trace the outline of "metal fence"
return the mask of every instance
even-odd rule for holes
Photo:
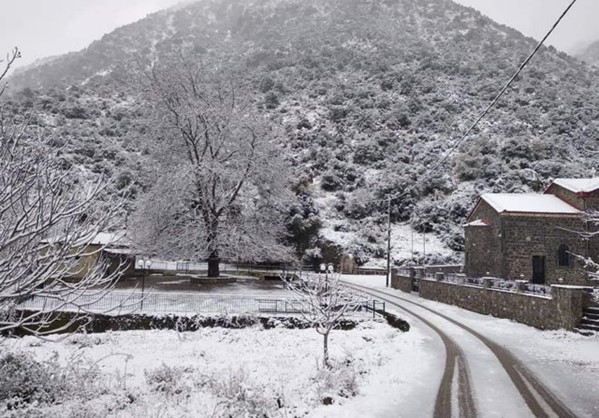
[[[519,292],[550,297],[552,292],[550,286],[542,285],[519,281],[508,280],[490,277],[468,277],[463,274],[451,273],[444,273],[441,281],[457,284],[461,284],[478,287],[484,287],[486,286],[491,289],[513,292]],[[437,276],[433,273],[427,273],[426,277],[431,280],[436,280]]]
[[[250,271],[251,272],[256,271],[260,272],[271,271],[279,272],[300,271],[310,272],[315,270],[312,266],[306,265],[295,266],[293,265],[271,265],[235,263],[220,263],[220,270],[223,272]],[[150,259],[151,263],[149,270],[153,271],[174,272],[187,273],[206,272],[208,269],[208,262],[200,262],[183,260],[175,261],[168,261],[157,259]],[[134,268],[139,269],[137,265]]]
[[[66,301],[56,297],[46,296],[36,296],[18,305],[22,309],[48,311],[81,311],[93,313],[102,313],[114,315],[137,314],[271,314],[298,314],[302,313],[300,302],[292,298],[274,298],[266,296],[257,296],[201,295],[190,293],[157,293],[125,292],[113,291],[102,295],[91,293],[83,293]],[[365,300],[361,308],[346,315],[352,317],[367,316],[385,308],[383,303],[373,300]]]

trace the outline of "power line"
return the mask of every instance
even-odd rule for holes
[[[515,73],[504,86],[484,110],[471,125],[464,134],[434,166],[430,168],[422,175],[420,180],[416,180],[411,186],[401,192],[395,194],[391,194],[383,198],[372,200],[367,203],[380,203],[385,202],[389,199],[394,200],[404,195],[409,193],[418,187],[430,174],[438,169],[460,145],[466,141],[476,126],[480,123],[499,100],[536,54],[547,39],[553,32],[577,1],[573,0],[556,21],[551,28],[537,45],[531,53],[523,62]]]

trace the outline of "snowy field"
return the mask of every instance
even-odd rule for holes
[[[416,411],[426,417],[432,412],[433,397],[424,402],[420,394],[438,385],[442,366],[429,348],[429,337],[416,330],[404,334],[380,321],[368,321],[351,331],[333,331],[330,343],[331,357],[335,365],[332,371],[322,369],[322,337],[313,330],[264,329],[258,328],[235,330],[215,328],[185,333],[170,331],[135,331],[71,336],[56,344],[29,337],[2,341],[0,348],[3,359],[7,353],[28,353],[47,366],[51,375],[67,375],[72,388],[60,388],[54,405],[32,403],[24,409],[12,410],[0,409],[0,416],[22,417],[31,416],[60,417],[189,417],[258,416],[281,417],[305,416],[316,417],[398,417],[397,411]],[[331,397],[333,405],[323,405],[322,398]],[[6,370],[2,370],[3,387],[6,387]]]

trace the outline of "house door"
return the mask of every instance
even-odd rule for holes
[[[532,256],[532,282],[535,284],[545,284],[545,256]]]

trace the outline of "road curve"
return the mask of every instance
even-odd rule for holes
[[[460,417],[470,417],[479,416],[472,394],[472,385],[469,370],[468,359],[460,345],[438,326],[414,311],[405,307],[406,303],[425,311],[466,332],[468,336],[477,340],[488,349],[499,363],[509,378],[515,390],[519,393],[529,410],[532,417],[557,417],[561,418],[576,417],[574,413],[570,410],[519,360],[510,351],[465,325],[445,315],[439,313],[421,304],[391,293],[347,282],[343,282],[348,286],[377,298],[400,309],[417,318],[439,335],[445,344],[446,352],[446,364],[444,373],[437,396],[434,417],[453,417],[452,408],[456,410]],[[452,406],[452,395],[455,370],[456,363],[458,367],[457,371],[458,393],[456,398],[458,406]]]
[[[433,417],[437,418],[452,417],[452,404],[453,384],[457,369],[458,393],[457,393],[459,416],[465,418],[473,418],[477,416],[470,383],[470,377],[468,373],[463,352],[453,339],[435,325],[421,316],[406,308],[397,305],[398,307],[415,317],[439,335],[445,347],[446,358],[444,371],[436,398]],[[396,305],[392,301],[385,301],[389,303]]]

